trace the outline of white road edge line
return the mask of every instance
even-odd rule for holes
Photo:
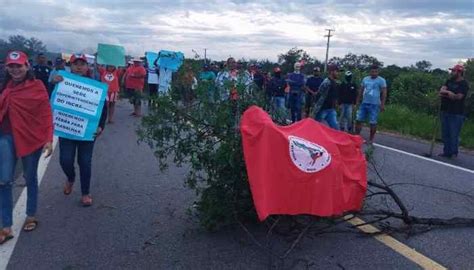
[[[26,207],[27,192],[26,187],[22,190],[21,194],[16,203],[13,212],[13,219],[14,223],[12,227],[14,238],[4,244],[0,246],[0,270],[6,269],[10,260],[10,259],[21,233],[24,221],[25,221],[26,215],[25,211]],[[48,158],[46,160],[42,154],[38,166],[38,186],[40,186],[48,165],[51,159],[51,156]],[[54,137],[53,144],[53,154],[58,141],[58,137]]]
[[[435,163],[449,167],[456,169],[473,174],[474,174],[474,170],[472,170],[462,167],[454,165],[440,161],[433,159],[425,157],[415,154],[404,151],[390,147],[383,145],[379,145],[381,144],[374,143],[375,146],[389,150],[399,153],[407,155]]]

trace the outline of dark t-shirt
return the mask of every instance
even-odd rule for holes
[[[306,82],[306,85],[311,91],[316,92],[318,91],[319,87],[321,84],[323,80],[323,78],[319,77],[313,77],[315,76],[308,78]]]
[[[332,80],[330,80],[330,88],[324,103],[323,104],[321,108],[321,110],[331,109],[335,109],[336,107],[337,102],[338,98],[338,87],[336,81]]]
[[[456,94],[462,93],[465,96],[459,100],[452,100],[448,98],[444,97],[441,98],[441,111],[444,112],[454,114],[461,114],[461,115],[465,113],[465,104],[464,106],[466,96],[469,89],[469,86],[466,80],[457,81],[454,79],[450,79],[444,84],[448,89],[448,90]]]
[[[38,79],[42,81],[46,89],[48,89],[49,84],[48,80],[50,75],[51,69],[51,68],[47,66],[37,65],[33,67],[33,69],[36,79]]]
[[[285,89],[286,83],[285,79],[276,77],[272,77],[267,89],[272,96],[279,97],[284,97],[285,95]]]
[[[342,104],[354,104],[356,103],[357,95],[357,86],[355,83],[351,82],[344,82],[340,85],[339,92],[339,102]]]

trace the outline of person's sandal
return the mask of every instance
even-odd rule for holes
[[[89,195],[84,195],[83,197],[82,195],[81,202],[83,207],[88,207],[92,206],[92,197]]]
[[[63,193],[65,194],[63,195],[70,195],[72,193],[73,185],[75,183],[67,181],[64,187]]]
[[[37,228],[38,224],[38,221],[34,218],[27,218],[24,224],[23,229],[25,232],[29,232],[33,231]]]
[[[8,241],[14,238],[14,237],[10,231],[10,233],[6,233],[4,230],[0,230],[0,245],[2,245]]]

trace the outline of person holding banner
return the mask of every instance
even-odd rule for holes
[[[115,108],[115,104],[118,100],[120,87],[119,84],[119,79],[122,75],[121,74],[121,70],[116,68],[115,66],[107,65],[106,68],[99,68],[100,77],[102,82],[106,83],[108,86],[108,123],[111,124],[113,123],[113,119]]]
[[[141,99],[143,94],[143,90],[145,81],[145,78],[147,74],[146,70],[142,64],[142,60],[135,58],[133,61],[133,65],[128,68],[126,72],[125,79],[125,85],[128,97],[129,97],[130,103],[134,105],[134,112],[130,115],[137,117],[142,116],[141,111]]]
[[[12,194],[15,166],[18,158],[22,158],[23,173],[27,188],[27,194],[26,219],[22,230],[30,232],[36,229],[38,222],[35,217],[37,208],[38,190],[37,168],[42,152],[46,152],[45,158],[52,154],[53,128],[52,114],[47,90],[42,81],[35,79],[34,75],[30,68],[27,56],[23,51],[13,51],[8,53],[6,61],[6,71],[5,80],[0,89],[0,209],[3,228],[0,232],[0,245],[13,238],[11,227],[13,223],[13,203]]]
[[[76,154],[77,153],[78,164],[80,169],[81,193],[82,193],[81,202],[84,207],[92,206],[92,198],[90,194],[90,187],[92,164],[92,157],[95,140],[89,141],[71,139],[59,137],[60,157],[60,164],[67,178],[63,191],[65,195],[71,194],[75,180],[75,171],[74,166]],[[77,54],[72,56],[70,61],[71,65],[71,73],[88,78],[89,68],[86,56],[82,54]],[[95,134],[95,138],[101,134],[104,128],[107,117],[107,105],[105,102],[104,104],[98,126]],[[56,76],[53,81],[57,84],[65,79],[61,76]]]

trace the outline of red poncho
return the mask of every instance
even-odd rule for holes
[[[271,214],[286,214],[290,215],[307,214],[319,216],[336,216],[352,210],[359,210],[362,205],[367,186],[366,162],[361,146],[363,142],[361,137],[352,135],[334,130],[308,118],[289,126],[278,126],[274,124],[268,114],[259,107],[253,106],[246,111],[242,117],[241,126],[244,154],[249,181],[254,203],[260,220],[266,219]]]
[[[11,81],[0,95],[0,124],[4,121],[5,117],[9,118],[17,156],[22,157],[26,156],[41,148],[47,143],[53,141],[53,128],[52,113],[47,92],[41,80],[28,80],[15,86]]]

